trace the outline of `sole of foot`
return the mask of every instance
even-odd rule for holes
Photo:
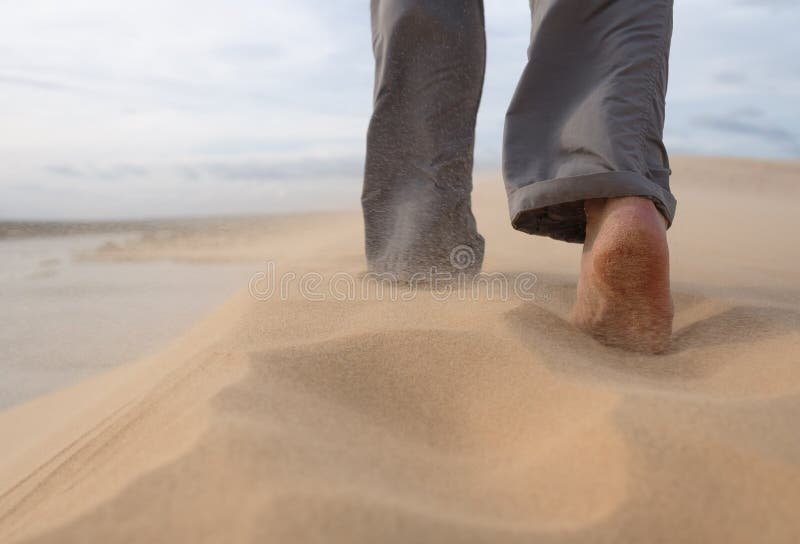
[[[649,199],[638,197],[589,200],[585,202],[587,218],[587,235],[583,251],[576,303],[571,317],[574,324],[604,344],[644,353],[662,353],[668,349],[672,332],[673,306],[670,292],[668,247],[666,234],[667,222]]]

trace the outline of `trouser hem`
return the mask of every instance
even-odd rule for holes
[[[509,207],[513,228],[531,234],[547,236],[556,239],[571,242],[582,243],[585,239],[586,219],[582,201],[590,199],[637,196],[651,199],[670,226],[674,218],[676,207],[676,200],[667,188],[637,172],[615,171],[538,181],[518,188],[509,195]],[[663,182],[666,186],[669,172],[658,172],[664,178]]]

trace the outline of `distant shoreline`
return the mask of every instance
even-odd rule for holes
[[[138,232],[142,233],[169,230],[191,231],[217,228],[224,229],[238,228],[258,221],[269,222],[286,218],[294,220],[310,215],[316,217],[328,215],[342,215],[343,211],[311,211],[304,212],[282,212],[278,213],[196,216],[137,219],[103,220],[0,220],[0,241],[4,240],[43,237],[50,237]]]

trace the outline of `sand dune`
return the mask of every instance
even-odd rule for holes
[[[486,270],[511,277],[530,270],[538,276],[531,300],[487,292],[440,301],[429,291],[418,291],[412,300],[392,301],[374,291],[353,300],[308,300],[293,284],[285,296],[258,301],[244,291],[162,353],[67,390],[0,413],[0,541],[47,542],[442,542],[796,542],[800,537],[800,259],[796,208],[800,165],[705,158],[675,160],[678,219],[671,233],[677,325],[670,353],[648,357],[604,347],[573,329],[565,320],[572,301],[580,247],[515,234],[508,226],[500,181],[487,179],[476,191],[476,215],[487,242]],[[250,227],[219,233],[200,231],[104,249],[95,258],[250,259],[275,262],[279,272],[319,272],[323,285],[338,272],[361,273],[360,218],[355,213],[305,217],[264,233]]]

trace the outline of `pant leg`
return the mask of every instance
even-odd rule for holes
[[[532,28],[529,58],[506,117],[503,166],[512,224],[518,230],[573,242],[585,240],[585,218],[582,201],[593,198],[635,196],[649,197],[671,225],[677,204],[669,189],[669,162],[662,139],[672,22],[672,0],[531,0]]]
[[[483,255],[484,239],[478,234],[471,208],[472,173],[475,124],[482,87],[485,63],[485,44],[482,0],[371,0],[373,43],[376,64],[373,115],[368,129],[366,163],[362,202],[365,224],[367,262],[371,271],[392,273],[402,278],[418,272],[462,270],[472,272],[479,270]],[[460,251],[459,261],[453,267],[451,252]]]

